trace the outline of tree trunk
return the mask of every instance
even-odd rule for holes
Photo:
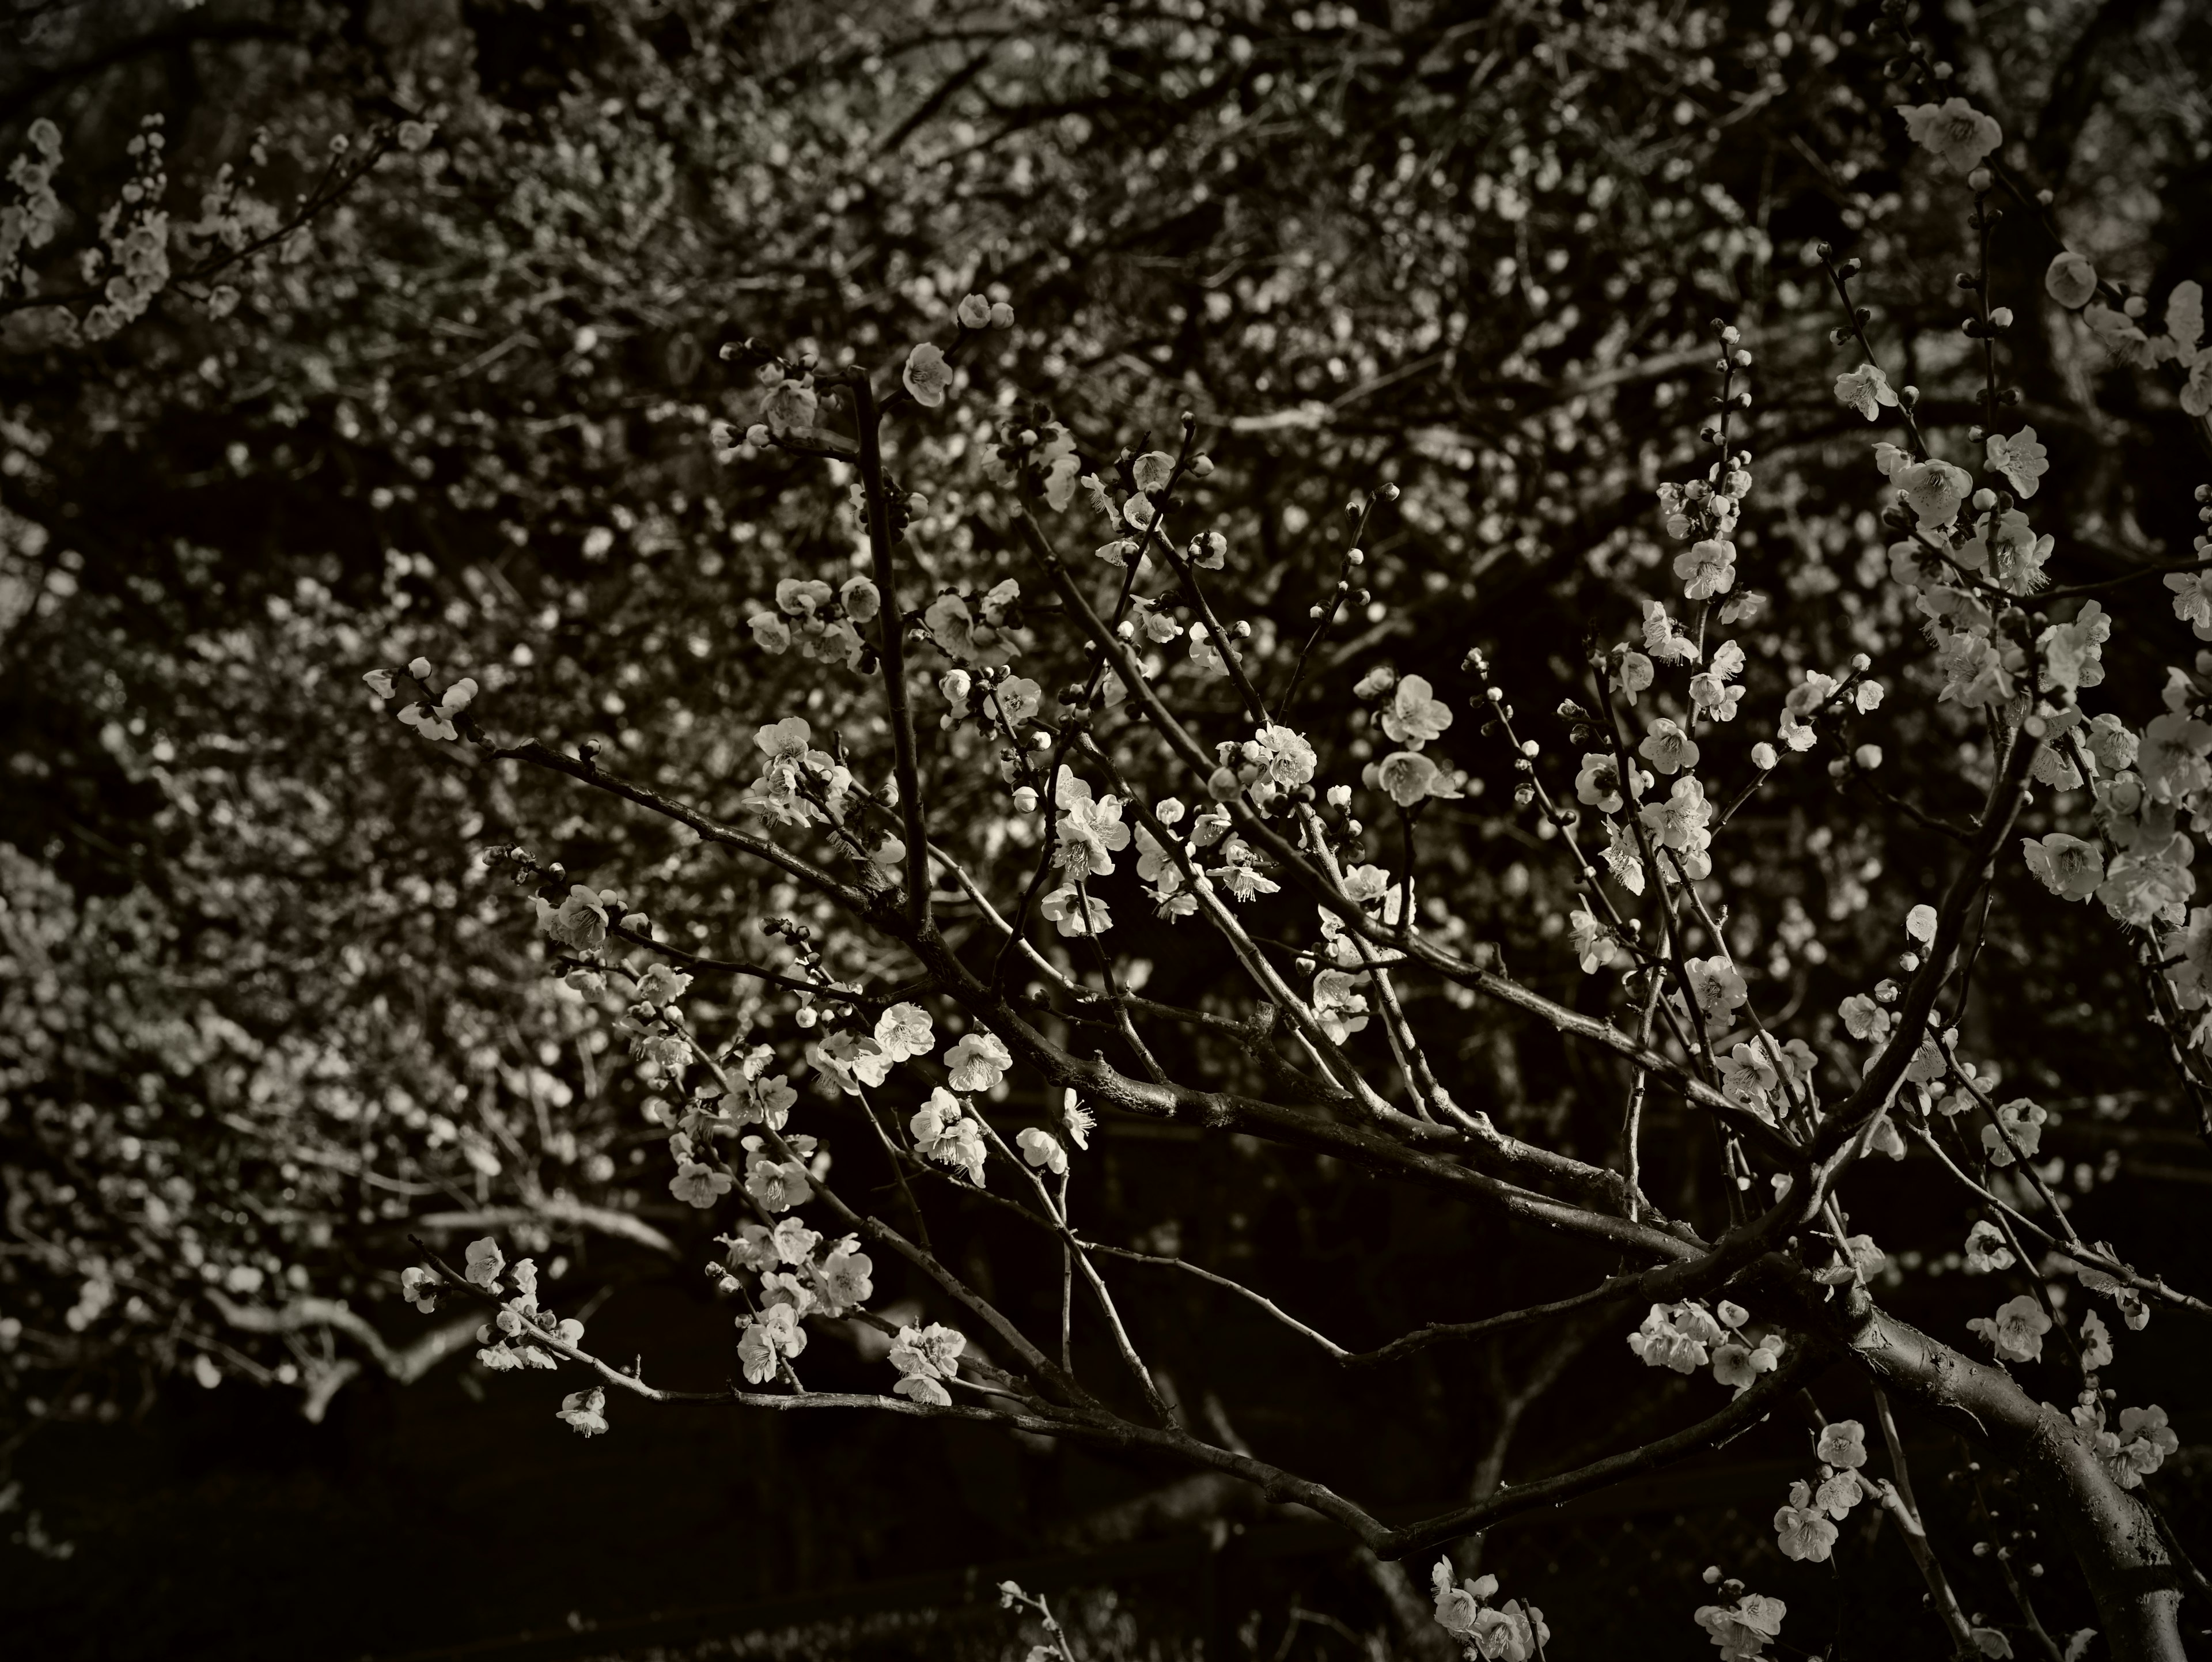
[[[2096,1601],[2105,1639],[2116,1662],[2187,1662],[2178,1626],[2180,1581],[2149,1509],[2110,1477],[2083,1432],[2060,1409],[2035,1401],[2004,1369],[1974,1361],[1876,1308],[1862,1291],[1853,1293],[1844,1340],[1859,1362],[1887,1390],[1921,1404],[2022,1472],[2040,1506],[2040,1519],[2056,1531],[2083,1573]]]

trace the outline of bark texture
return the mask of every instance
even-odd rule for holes
[[[2006,1370],[1968,1357],[1877,1308],[1860,1293],[1847,1309],[1845,1344],[1885,1388],[1935,1414],[2023,1472],[2045,1523],[2070,1553],[2090,1586],[2114,1662],[2187,1662],[2178,1628],[2181,1580],[2149,1509],[2110,1476],[2085,1434],[2061,1409],[2036,1401]]]

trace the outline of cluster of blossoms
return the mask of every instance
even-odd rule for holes
[[[549,1337],[572,1350],[582,1342],[584,1325],[574,1318],[556,1319],[538,1305],[538,1268],[532,1258],[520,1258],[509,1269],[495,1239],[488,1237],[470,1243],[465,1250],[464,1276],[470,1284],[495,1299],[502,1294],[502,1274],[512,1275],[514,1294],[503,1300],[493,1321],[478,1328],[477,1361],[493,1372],[530,1368],[554,1370],[558,1365],[556,1355],[538,1342]],[[435,1281],[424,1271],[413,1269],[404,1278],[404,1289],[420,1309],[431,1308]]]
[[[2090,782],[2096,840],[2057,832],[2022,840],[2022,855],[2031,872],[2055,895],[2074,902],[2094,898],[2124,927],[2162,932],[2168,984],[2185,1011],[2205,1008],[2205,938],[2212,914],[2186,906],[2195,891],[2193,831],[2212,824],[2212,721],[2204,720],[2206,680],[2212,676],[2212,654],[2201,654],[2196,675],[2172,670],[2164,694],[2166,710],[2136,734],[2111,714],[2087,720],[2078,709],[2050,712],[2044,722],[2056,757],[2049,782],[2063,789]]]
[[[880,595],[872,581],[856,575],[835,590],[824,581],[784,578],[777,583],[774,609],[757,612],[747,621],[756,643],[772,654],[779,654],[797,645],[802,655],[809,660],[842,661],[850,670],[870,668],[870,648],[855,626],[874,620],[880,609]]]
[[[461,736],[457,721],[471,704],[481,688],[473,678],[464,676],[452,682],[442,694],[433,695],[428,683],[434,668],[427,658],[417,655],[405,668],[404,673],[422,688],[424,697],[401,708],[397,719],[425,739],[451,742]],[[398,694],[398,673],[386,669],[367,671],[362,679],[379,700],[388,701]]]
[[[726,1249],[726,1261],[706,1268],[720,1291],[732,1294],[745,1290],[738,1271],[750,1272],[757,1282],[754,1307],[736,1318],[738,1362],[749,1383],[766,1385],[805,1350],[809,1337],[802,1321],[810,1315],[836,1320],[862,1306],[872,1294],[873,1262],[851,1234],[830,1243],[796,1216],[786,1215],[772,1227],[750,1221],[740,1224],[734,1234],[716,1238]]]
[[[744,812],[761,814],[775,824],[794,825],[821,824],[842,826],[854,786],[851,770],[831,755],[813,746],[811,724],[795,715],[759,728],[754,741],[763,758],[760,774],[744,790],[739,805]]]
[[[1005,578],[978,595],[947,587],[922,612],[922,621],[928,640],[943,654],[962,666],[974,668],[986,652],[997,649],[1015,656],[1018,648],[1007,634],[1015,625],[1021,587],[1017,581]]]
[[[1376,718],[1386,737],[1401,747],[1363,768],[1362,780],[1367,789],[1381,791],[1401,809],[1411,809],[1429,800],[1455,800],[1468,794],[1466,774],[1441,765],[1425,750],[1452,726],[1454,713],[1420,675],[1395,676],[1389,668],[1378,668],[1362,678],[1354,688],[1357,697],[1382,700]]]
[[[1862,1501],[1875,1492],[1858,1473],[1868,1459],[1863,1424],[1856,1421],[1838,1421],[1825,1426],[1819,1434],[1814,1454],[1821,1464],[1817,1483],[1801,1479],[1792,1482],[1787,1502],[1775,1513],[1773,1523],[1781,1552],[1793,1561],[1820,1562],[1828,1561],[1838,1535],[1838,1524]]]
[[[1435,1622],[1462,1646],[1463,1654],[1474,1662],[1535,1662],[1552,1634],[1540,1609],[1532,1604],[1512,1599],[1494,1606],[1490,1604],[1500,1587],[1497,1577],[1489,1574],[1454,1581],[1449,1559],[1439,1559],[1431,1574]]]
[[[1710,1365],[1716,1380],[1741,1396],[1760,1375],[1775,1371],[1782,1357],[1784,1344],[1780,1334],[1771,1332],[1754,1341],[1747,1330],[1750,1312],[1724,1299],[1714,1312],[1696,1300],[1653,1305],[1636,1331],[1626,1339],[1631,1350],[1646,1365],[1687,1375]]]
[[[908,1325],[897,1330],[887,1357],[899,1375],[893,1392],[923,1404],[947,1406],[951,1398],[945,1383],[957,1377],[959,1359],[966,1348],[966,1337],[956,1330],[934,1324],[919,1330]]]
[[[1746,648],[1717,634],[1756,617],[1762,598],[1737,589],[1738,527],[1753,482],[1750,451],[1730,446],[1723,416],[1706,476],[1658,493],[1686,615],[1647,600],[1636,636],[1596,655],[1603,722],[1571,703],[1577,801],[1604,826],[1603,864],[1618,888],[1639,898],[1656,883],[1669,950],[1664,960],[1611,905],[1594,864],[1567,933],[1587,973],[1627,958],[1652,989],[1642,1044],[1659,1012],[1731,1135],[1747,1116],[1784,1134],[1820,1122],[1811,1047],[1768,1035],[1708,896],[1730,792],[1707,793],[1745,702]],[[2094,601],[2026,640],[2017,601],[2036,590],[2052,547],[2022,510],[2048,466],[2033,428],[1985,437],[1986,485],[1922,447],[1877,444],[1874,460],[1894,490],[1889,569],[1934,637],[1947,701],[2021,726],[2042,747],[2036,779],[2061,792],[2094,782],[2098,837],[2031,840],[2027,862],[2056,892],[2100,898],[2126,924],[2167,932],[2166,984],[2212,1026],[2212,910],[2184,917],[2193,831],[2212,825],[2212,654],[2168,684],[2168,713],[2137,736],[2115,716],[2087,716],[2077,696],[2100,685],[2110,622]],[[934,647],[945,732],[968,728],[998,749],[999,774],[1018,814],[1047,816],[1007,839],[1036,849],[1036,908],[1063,939],[1093,941],[1114,925],[1101,886],[1130,854],[1150,902],[1168,921],[1279,891],[1231,805],[1262,817],[1311,811],[1320,758],[1306,736],[1257,712],[1204,762],[1204,806],[1103,789],[1066,765],[1083,721],[1044,720],[1047,690],[1015,671],[1019,587],[1009,579],[981,594],[944,587],[917,616],[883,618],[886,640]],[[957,1331],[867,1316],[875,1266],[853,1234],[830,1241],[799,1214],[827,1184],[828,1154],[787,1126],[799,1096],[767,1045],[717,1058],[692,1041],[677,1006],[691,977],[658,962],[637,972],[627,1016],[648,1070],[678,1082],[695,1056],[712,1075],[670,1123],[671,1195],[692,1208],[749,1208],[707,1271],[724,1294],[744,1297],[736,1349],[748,1382],[796,1381],[811,1320],[860,1318],[888,1334],[896,1394],[921,1406],[949,1406],[968,1341]],[[962,1034],[933,1077],[939,1038],[928,1008],[906,1001],[834,1023],[805,1048],[823,1088],[858,1098],[894,1160],[929,1161],[975,1188],[1020,1177],[1049,1202],[1091,1126],[1071,1092],[1060,1131],[1032,1125],[1006,1143],[976,1100],[999,1095],[1014,1057],[991,1032]],[[1198,673],[1244,679],[1228,631],[1213,624],[1193,573],[1225,564],[1226,537],[1201,533],[1178,551],[1163,525],[1185,475],[1206,476],[1206,458],[1150,450],[1086,473],[1067,430],[1036,406],[1006,421],[998,456],[1008,481],[1057,511],[1084,502],[1111,527],[1096,557],[1123,575],[1113,632],[1147,654],[1186,634],[1166,600],[1135,592],[1155,547],[1207,622],[1188,630]],[[844,745],[793,715],[756,731],[762,764],[743,807],[781,826],[826,826],[857,854],[851,811],[884,805],[846,765]],[[1356,687],[1392,750],[1365,767],[1364,783],[1399,807],[1410,843],[1414,809],[1467,788],[1437,758],[1455,713],[1426,678],[1375,670]],[[1755,1336],[1740,1305],[1655,1304],[1626,1342],[1644,1366],[1713,1378],[1741,1396],[1784,1361],[1783,1335]],[[869,667],[860,629],[896,599],[858,575],[844,583],[787,578],[749,623],[762,649]],[[1818,1478],[1795,1482],[1773,1524],[1784,1556],[1824,1562],[1856,1504],[1895,1495],[1865,1477],[1865,1428],[1845,1420],[1820,1433]],[[1905,1076],[1924,1116],[1986,1108],[1986,1166],[2006,1168],[2036,1156],[2048,1115],[2024,1097],[1995,1106],[1950,1032],[1922,1036]],[[1321,1029],[1340,1044],[1366,1028],[1384,983],[1366,942],[1324,905],[1321,949],[1294,948]],[[1756,779],[1819,743],[1822,722],[1873,713],[1884,696],[1863,655],[1839,676],[1802,670],[1781,697],[1771,741],[1747,745]],[[1437,1566],[1435,1619],[1473,1658],[1536,1662],[1549,1635],[1541,1614]],[[2108,1430],[2102,1396],[2086,1392],[2074,1417],[2119,1482],[2133,1488],[2175,1446],[2160,1409],[2126,1409]],[[750,443],[823,444],[811,357],[771,366]],[[573,1349],[582,1330],[542,1316],[528,1260],[486,1346],[504,1367],[555,1366],[546,1336]],[[538,902],[546,933],[579,953],[599,953],[612,932],[651,937],[614,895],[578,885]],[[1760,1657],[1778,1638],[1785,1609],[1731,1582],[1695,1616],[1726,1659]],[[1342,897],[1390,928],[1409,924],[1413,888],[1378,865],[1328,858]],[[2019,1297],[1971,1325],[2005,1361],[2036,1361],[2052,1324],[2038,1298]],[[1971,169],[1996,142],[1971,108],[1910,112],[1916,138]],[[1901,989],[1889,981],[1843,1001],[1844,1030],[1871,1045],[1894,1040]],[[1817,1276],[1831,1288],[1871,1282],[1887,1260],[1833,1210],[1836,1262]],[[1838,399],[1870,420],[1915,403],[1870,362],[1837,379]],[[927,342],[908,354],[902,380],[916,405],[937,408],[957,378],[953,357]],[[1132,694],[1103,654],[1060,706],[1107,709]],[[1503,690],[1485,685],[1488,723],[1513,737],[1522,807],[1534,800],[1537,746],[1513,736]],[[1967,1239],[1968,1268],[1993,1274],[2016,1262],[2002,1231],[1984,1222]],[[474,683],[412,713],[428,736],[453,738]],[[872,1101],[904,1062],[927,1091],[911,1111],[879,1116]],[[1856,1151],[1904,1157],[1904,1140],[1886,1107],[1868,1119]],[[1939,937],[1936,909],[1917,904],[1906,917],[1908,974]],[[2212,585],[2174,585],[2177,611],[2212,641]],[[586,1435],[605,1428],[597,1391],[568,1397],[561,1416]],[[973,295],[959,308],[963,332],[1006,326],[1010,310]],[[1735,329],[1722,329],[1723,395],[1752,362]],[[497,1295],[497,1247],[471,1246],[469,1279]],[[2075,1265],[2085,1285],[2142,1304],[2124,1279]],[[2110,1361],[2109,1335],[2094,1313],[2081,1327],[2090,1355]],[[1546,801],[1546,833],[1574,832],[1582,816]],[[605,969],[572,970],[576,991],[600,991]],[[1834,770],[1878,766],[1879,751],[1863,746]],[[1692,957],[1674,934],[1700,928],[1711,950]],[[1321,793],[1331,811],[1349,816],[1349,785]],[[907,853],[895,838],[866,857],[889,866]],[[426,1276],[405,1289],[426,1310],[436,1290]],[[1150,654],[1127,673],[1150,679],[1164,661]],[[1659,690],[1662,670],[1680,672],[1685,692]],[[798,1025],[820,1025],[810,988]],[[1024,946],[1029,898],[1009,933]],[[969,1383],[992,1371],[971,1355]]]
[[[52,120],[41,116],[32,122],[25,133],[30,149],[15,157],[6,175],[20,198],[0,210],[0,294],[16,285],[29,290],[33,283],[22,264],[25,253],[48,246],[59,228],[63,205],[52,183],[64,151],[60,131]]]
[[[920,405],[934,409],[942,405],[954,381],[954,373],[943,350],[927,341],[912,348],[902,372],[902,384]],[[1010,301],[984,294],[970,292],[955,307],[955,318],[963,336],[985,331],[1011,329],[1015,317]]]
[[[160,203],[168,186],[161,159],[166,143],[159,114],[147,117],[126,148],[135,161],[133,176],[99,218],[100,247],[86,251],[84,275],[100,281],[102,299],[88,309],[81,325],[84,338],[95,341],[110,338],[143,314],[169,280],[169,216]]]
[[[2179,1447],[2178,1434],[2169,1427],[2166,1410],[2156,1405],[2121,1409],[2116,1431],[2108,1426],[2102,1394],[2087,1388],[2071,1414],[2075,1424],[2092,1436],[2094,1450],[2113,1481],[2124,1489],[2136,1489]]]
[[[1718,1662],[1757,1662],[1766,1656],[1765,1646],[1777,1641],[1788,1609],[1784,1600],[1748,1592],[1741,1580],[1724,1579],[1717,1567],[1709,1567],[1703,1574],[1703,1580],[1729,1603],[1702,1605],[1692,1613],[1696,1624],[1705,1631],[1719,1653]]]

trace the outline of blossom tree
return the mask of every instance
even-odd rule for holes
[[[2073,582],[2032,506],[2052,470],[2005,374],[2011,307],[1988,257],[2009,208],[2048,236],[2033,189],[1996,158],[2003,134],[1949,79],[1890,8],[1905,129],[1966,202],[1981,264],[1963,277],[1972,420],[1940,427],[1877,344],[1856,259],[1814,247],[1833,300],[1837,405],[1875,424],[1886,603],[1907,624],[1884,673],[1866,650],[1786,679],[1737,573],[1739,525],[1756,486],[1752,343],[1717,321],[1702,462],[1656,492],[1673,583],[1640,596],[1631,628],[1583,644],[1582,695],[1528,714],[1477,645],[1451,685],[1370,664],[1352,691],[1388,745],[1328,754],[1305,732],[1317,655],[1331,653],[1401,495],[1381,480],[1347,503],[1333,581],[1312,597],[1306,630],[1262,640],[1238,613],[1257,572],[1207,515],[1212,461],[1194,415],[1165,441],[1087,446],[1043,403],[983,390],[1014,296],[973,292],[892,362],[736,341],[721,356],[759,378],[758,419],[712,435],[728,466],[811,458],[849,487],[851,566],[784,576],[750,625],[763,654],[804,653],[844,695],[700,720],[750,726],[750,755],[715,791],[680,798],[623,770],[617,751],[512,734],[474,679],[418,659],[365,679],[422,739],[568,780],[606,819],[607,868],[578,875],[516,843],[490,854],[532,896],[554,975],[627,1040],[666,1133],[669,1195],[723,1226],[709,1275],[734,1309],[730,1383],[675,1389],[603,1355],[491,1236],[406,1270],[412,1303],[476,1302],[484,1367],[576,1373],[558,1417],[586,1437],[617,1432],[626,1402],[956,1418],[1188,1461],[1319,1513],[1382,1560],[1424,1559],[1491,1525],[1729,1440],[1820,1385],[1869,1406],[1820,1423],[1773,1525],[1784,1558],[1825,1562],[1862,1501],[1896,1522],[1954,1655],[2084,1654],[2092,1629],[2061,1644],[2010,1568],[2011,1615],[1972,1612],[1916,1495],[1898,1417],[1934,1420],[2011,1474],[2086,1586],[2115,1657],[2179,1658],[2179,1599],[2203,1585],[2143,1485],[2177,1444],[2156,1404],[2117,1403],[2103,1372],[2153,1318],[2200,1322],[2212,1308],[2119,1244],[2082,1239],[2039,1154],[2049,1111],[2007,1088],[2002,1047],[1973,1043],[1998,874],[2020,866],[2127,943],[2185,1092],[2205,1102],[2212,910],[2191,910],[2192,834],[2212,819],[2212,654],[2169,673],[2163,713],[2141,727],[2094,706],[2116,623],[2157,624],[2147,592],[2208,640],[2208,545],[2109,581]],[[1257,1308],[1343,1368],[1559,1320],[1607,1318],[1642,1366],[1710,1382],[1692,1422],[1564,1471],[1399,1525],[1170,1402],[1140,1346],[1139,1301],[1170,1273]],[[1559,1298],[1350,1348],[1314,1312],[1185,1257],[1102,1239],[1085,1225],[1085,1163],[1103,1121],[1178,1124],[1304,1152],[1511,1219],[1614,1269]],[[1747,807],[1794,771],[1849,784],[1884,767],[1885,733],[1973,733],[1964,821],[1917,809],[1942,875],[1897,914],[1875,971],[1816,1024],[1758,959],[1729,853]],[[1576,896],[1555,929],[1588,990],[1562,1000],[1474,934],[1459,904],[1453,811],[1481,787],[1443,747],[1464,723],[1509,757],[1514,803]],[[1442,1046],[1455,1011],[1494,1003],[1589,1052],[1616,1094],[1616,1155],[1592,1160],[1511,1132],[1456,1099]],[[1908,1154],[1934,1161],[1971,1217],[1966,1264],[2025,1288],[1952,1335],[1926,1332],[1884,1302],[1889,1255],[1857,1222]],[[788,908],[738,925],[756,950],[721,958],[655,903],[652,872],[622,869],[620,826],[660,821],[684,847],[774,873]],[[2192,420],[2206,412],[2200,290],[2176,283],[2154,336],[2142,308],[2063,245],[2051,250],[2045,289],[2115,356],[2159,372]],[[1443,1562],[1434,1574],[1435,1621],[1473,1656],[1524,1659],[1558,1641],[1541,1612]],[[933,1237],[955,1215],[1026,1230],[1051,1317],[1042,1330]],[[1242,984],[1177,1002],[1147,997],[1154,964],[1122,948],[1140,928],[1218,941]],[[1719,1199],[1670,1208],[1647,1184],[1647,1138],[1662,1099],[1710,1141]],[[1715,1568],[1696,1622],[1729,1658],[1766,1654],[1787,1610]],[[875,1335],[877,1390],[809,1390],[810,1336],[831,1330]],[[996,581],[939,583],[927,549],[954,527],[1002,556]],[[994,479],[941,502],[930,471],[953,447],[988,448]],[[893,1319],[876,1295],[894,1274],[935,1310]]]
[[[676,1258],[684,1221],[724,1238],[708,1285],[744,1308],[731,1381],[917,1414],[1007,1412],[1034,1431],[1355,1496],[1370,1556],[1468,1532],[1576,1487],[1499,1486],[1519,1407],[1570,1361],[1657,1369],[1662,1405],[1765,1385],[1753,1407],[1579,1475],[1589,1484],[1729,1436],[1856,1343],[1859,1300],[2069,1402],[2081,1355],[2131,1394],[2149,1349],[2063,1306],[2094,1294],[2129,1318],[2172,1301],[2069,1227],[2112,1172],[2061,1158],[2155,1075],[2111,1044],[2114,1008],[2149,995],[2191,1093],[2191,697],[2159,715],[2156,666],[2204,615],[2197,572],[2155,530],[2195,508],[2100,434],[2188,427],[2200,359],[2183,271],[2135,294],[2132,250],[2045,242],[2033,174],[2058,178],[2052,119],[2003,150],[1979,46],[1888,108],[1831,34],[1641,8],[1375,20],[1326,5],[1308,11],[937,20],[756,64],[700,28],[681,60],[641,22],[548,50],[576,87],[555,96],[487,50],[495,110],[409,67],[386,91],[440,125],[299,135],[319,237],[295,237],[243,164],[200,214],[154,222],[168,149],[147,132],[104,229],[56,164],[49,127],[26,133],[9,289],[8,632],[22,727],[66,732],[157,808],[149,870],[132,813],[71,829],[63,743],[9,811],[6,1138],[12,1213],[0,1367],[70,1381],[31,1413],[91,1411],[97,1342],[328,1398],[358,1359],[410,1379],[512,1304],[472,1348],[492,1370],[580,1359],[580,1241]],[[1376,1391],[1470,1347],[1548,1346],[1484,1434],[1469,1512],[1425,1536],[1376,1530],[1382,1461],[1351,1476],[1255,1420],[1273,1464],[1170,1377],[1211,1384],[1173,1312],[1240,1313]],[[1133,1225],[1190,1200],[1125,1184],[1102,1140],[1166,1128],[1256,1190],[1285,1172],[1358,1221],[1434,1205],[1482,1279],[1478,1319],[1399,1330],[1248,1239],[1238,1196],[1183,1238]],[[1837,1507],[1939,1528],[1823,1436],[1774,1529],[1785,1558],[1850,1556]],[[2080,1432],[2133,1497],[2173,1445],[2160,1409],[2075,1401]],[[1437,1631],[1498,1655],[1550,1642],[1543,1618],[1447,1573]],[[343,551],[292,567],[196,511],[208,479]],[[1720,1576],[1696,1621],[1728,1654],[1777,1642],[1782,1601]],[[1950,259],[1962,178],[2000,161],[1960,242],[1978,332],[1960,334],[1921,262]],[[542,909],[497,910],[463,849],[520,837]],[[598,1374],[555,1398],[578,1433],[619,1432],[629,1383]],[[1934,1055],[1876,1078],[1942,949]],[[2017,831],[1958,923],[1943,880],[2014,807]],[[1695,445],[1674,387],[1727,359],[1715,397],[1760,391]],[[720,388],[695,347],[736,314],[771,343]],[[339,696],[365,645],[403,719],[367,728]],[[1771,228],[1810,225],[1856,251],[1779,277]],[[401,1279],[385,1272],[404,1231],[490,1245]],[[2036,1630],[1960,1597],[1937,1614],[1978,1650]],[[1923,1266],[2010,1282],[1970,1309],[1931,1308]],[[2015,803],[1999,788],[2037,695],[2053,709]],[[437,1314],[400,1341],[363,1316],[381,1292]],[[149,521],[88,479],[145,477],[165,492]],[[1901,496],[1883,535],[1859,433]],[[1039,1341],[1066,1379],[1039,1371],[981,1311]],[[1975,1398],[1985,1453],[2028,1435]],[[1432,1308],[1436,1276],[1394,1278],[1392,1307]],[[429,788],[388,757],[435,745]],[[1367,1423],[1316,1392],[1312,1423]]]

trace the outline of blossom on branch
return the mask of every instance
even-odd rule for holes
[[[1973,171],[2002,141],[2002,129],[1994,119],[1976,110],[1964,97],[1953,96],[1940,105],[1932,103],[1899,107],[1912,141],[1939,158],[1962,176]]]

